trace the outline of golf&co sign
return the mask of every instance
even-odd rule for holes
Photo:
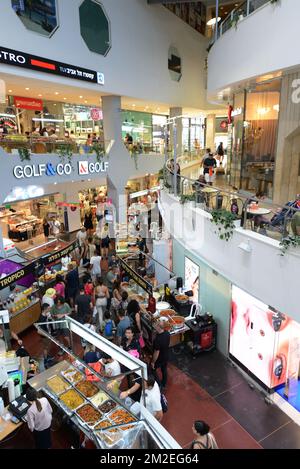
[[[28,164],[24,166],[20,165],[14,166],[13,170],[13,174],[15,178],[19,180],[23,179],[36,178],[44,176],[52,177],[57,176],[67,176],[72,175],[76,172],[73,167],[71,163],[60,163],[56,165],[52,163],[40,164]],[[108,168],[108,162],[96,162],[96,163],[85,161],[79,161],[77,167],[77,175],[87,175],[100,173],[107,172]]]

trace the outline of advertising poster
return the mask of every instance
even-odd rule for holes
[[[190,258],[185,257],[185,275],[184,284],[187,290],[192,290],[193,292],[193,301],[198,303],[199,301],[199,285],[200,269],[198,265],[189,259]]]
[[[300,337],[300,325],[285,314],[274,310],[267,305],[235,286],[232,286],[232,305],[230,335],[230,342],[229,353],[243,365],[257,378],[270,389],[278,387],[286,382],[288,375],[288,364],[290,360],[291,371],[295,381],[296,378],[296,371],[297,366],[294,359],[297,352],[295,337]],[[291,352],[294,357],[288,358]]]

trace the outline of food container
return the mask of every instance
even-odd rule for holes
[[[62,376],[68,381],[72,384],[76,384],[81,381],[84,377],[83,374],[74,368],[72,367],[70,367],[66,370],[61,372]]]
[[[98,408],[111,397],[103,391],[99,391],[99,392],[89,399],[92,404],[97,408]]]
[[[103,403],[99,408],[99,409],[102,413],[107,414],[109,413],[117,407],[117,403],[111,399],[109,399],[109,400]]]
[[[156,310],[159,312],[164,311],[162,310],[170,309],[170,304],[167,302],[157,302],[156,306]]]
[[[96,423],[100,421],[102,418],[102,413],[97,410],[90,404],[89,403],[85,403],[76,410],[76,415],[86,424],[91,427],[94,427]]]
[[[119,407],[118,408],[114,410],[110,413],[108,414],[108,418],[116,425],[125,424],[129,424],[137,421],[137,419],[131,415],[128,411]],[[131,425],[128,425],[120,427],[120,430],[125,431],[129,430],[133,427]]]
[[[170,322],[173,328],[177,329],[181,329],[184,326],[185,322],[185,318],[181,316],[174,316],[170,318]]]
[[[122,438],[122,436],[119,430],[115,428],[113,428],[106,430],[104,429],[106,428],[114,425],[114,423],[109,420],[107,418],[99,422],[93,427],[93,431],[95,432],[96,436],[100,441],[104,441],[107,446],[112,447],[119,443]]]
[[[99,392],[99,388],[94,384],[89,381],[85,380],[83,380],[76,384],[75,387],[77,390],[87,398],[90,398],[97,394]]]
[[[174,310],[170,309],[167,309],[160,312],[160,318],[167,317],[177,316],[175,315],[177,314]]]
[[[85,402],[84,398],[76,391],[74,389],[70,389],[59,396],[59,400],[69,409],[73,411],[84,404]]]
[[[67,390],[71,387],[69,383],[59,376],[55,375],[51,377],[46,381],[46,385],[54,395],[59,395]]]
[[[181,304],[185,304],[189,301],[189,297],[188,296],[183,294],[180,294],[175,296],[176,301]]]

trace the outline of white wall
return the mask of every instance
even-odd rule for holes
[[[214,45],[210,51],[208,59],[208,91],[209,95],[220,89],[226,88],[242,80],[295,66],[300,64],[300,50],[298,46],[299,40],[298,34],[299,28],[300,4],[299,0],[283,0],[273,4],[267,4],[237,24],[237,30],[233,27],[222,36]]]
[[[170,233],[184,245],[186,249],[190,250],[211,267],[230,281],[267,304],[300,321],[299,298],[299,266],[300,254],[299,250],[288,252],[284,257],[280,256],[279,242],[250,231],[246,231],[241,228],[236,229],[232,239],[227,243],[219,239],[214,232],[214,226],[210,221],[211,215],[204,211],[189,204],[181,205],[173,196],[161,190],[162,216]],[[252,254],[241,250],[238,246],[249,239],[252,247]]]
[[[83,0],[58,0],[60,26],[53,36],[49,39],[27,30],[11,8],[11,0],[1,0],[0,29],[0,46],[91,69],[105,73],[105,86],[100,86],[53,76],[43,73],[38,73],[1,65],[0,72],[14,73],[33,78],[39,78],[56,83],[62,83],[83,88],[92,88],[96,91],[167,103],[173,105],[199,108],[203,108],[206,102],[204,61],[206,54],[207,40],[161,5],[148,5],[146,0],[105,0],[101,1],[110,19],[111,25],[112,48],[106,57],[90,52],[80,35],[79,14],[79,6]],[[179,83],[172,81],[168,69],[168,52],[170,45],[176,46],[182,57],[183,76]]]

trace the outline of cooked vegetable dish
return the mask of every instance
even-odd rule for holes
[[[99,389],[97,386],[92,383],[88,381],[82,381],[75,385],[75,387],[86,397],[91,397],[98,393]]]
[[[84,403],[84,400],[75,390],[71,389],[61,395],[60,396],[60,400],[69,408],[73,410],[75,409]]]

